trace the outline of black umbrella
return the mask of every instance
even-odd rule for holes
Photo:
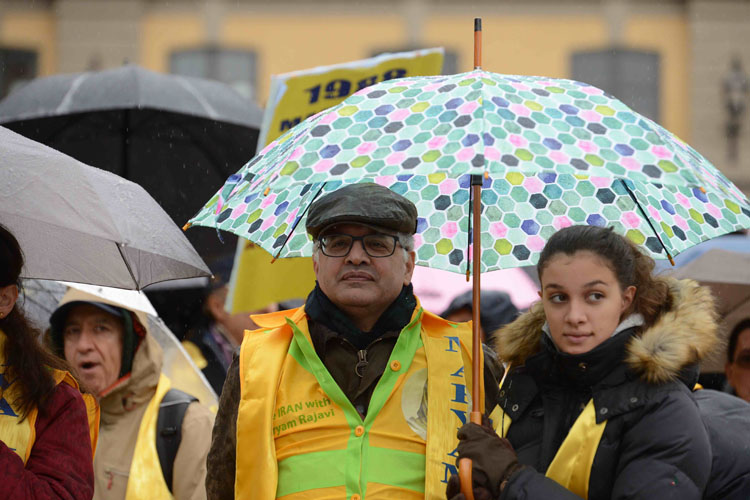
[[[260,108],[223,83],[203,79],[155,73],[132,64],[111,70],[52,76],[33,80],[0,102],[0,124],[36,141],[41,142],[86,163],[115,173],[141,185],[157,200],[178,225],[184,224],[228,177],[254,155],[262,113]],[[188,233],[188,238],[208,262],[235,251],[231,240],[224,245],[210,232]]]

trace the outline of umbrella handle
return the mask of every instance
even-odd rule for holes
[[[458,463],[461,491],[466,500],[474,500],[473,490],[472,466],[473,468],[472,460],[468,458],[461,458]],[[482,412],[472,411],[470,414],[470,422],[481,425],[482,421]]]
[[[461,492],[466,500],[474,500],[472,482],[472,460],[468,458],[461,458],[458,463],[459,469],[459,473]]]

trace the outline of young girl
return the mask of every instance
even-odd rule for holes
[[[530,499],[618,499],[701,498],[711,469],[711,448],[690,388],[696,364],[711,352],[717,342],[715,313],[710,292],[694,283],[651,276],[654,263],[631,242],[610,229],[591,226],[571,226],[552,235],[541,255],[537,267],[541,285],[540,302],[497,334],[499,357],[510,366],[492,420],[502,439],[489,428],[470,423],[459,430],[459,456],[473,459],[475,498]],[[448,488],[448,498],[461,498],[454,478]]]
[[[17,303],[19,278],[23,264],[23,256],[16,238],[0,225],[0,498],[29,499],[91,499],[94,493],[93,456],[89,420],[97,418],[95,405],[88,409],[74,379],[64,371],[66,367],[60,360],[43,349],[37,339],[38,333],[30,327]]]

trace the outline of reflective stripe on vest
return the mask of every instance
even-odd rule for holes
[[[169,500],[173,497],[165,483],[156,448],[156,434],[159,406],[164,396],[171,386],[170,379],[161,373],[154,395],[150,401],[141,420],[130,468],[126,492],[126,500]]]
[[[465,421],[469,402],[464,365],[470,351],[470,330],[464,325],[458,326],[418,310],[398,339],[385,370],[374,391],[363,421],[316,354],[310,340],[304,310],[286,312],[290,320],[282,325],[267,318],[264,326],[276,326],[268,330],[246,333],[240,360],[242,396],[238,413],[236,498],[348,498],[355,494],[363,498],[444,498],[445,482],[455,470],[456,429]]]
[[[592,398],[574,423],[546,471],[545,476],[553,480],[567,489],[584,499],[588,498],[589,483],[592,465],[606,425],[606,420],[600,423],[596,423],[596,412]],[[501,429],[501,436],[506,436],[511,423],[510,417],[501,410],[499,406],[494,409],[490,417],[495,425],[496,430]]]
[[[2,392],[0,398],[0,440],[13,451],[18,454],[25,464],[30,456],[35,440],[35,426],[38,415],[38,409],[34,408],[29,411],[25,419],[21,422],[21,411],[14,403],[17,396],[17,386],[12,381],[8,380],[3,371],[0,375],[0,388]],[[99,416],[99,405],[91,394],[82,394],[83,399],[86,406],[93,457],[95,451],[98,436]],[[50,369],[55,385],[65,383],[79,391],[79,386],[75,379],[66,371]],[[5,333],[0,329],[0,366],[6,366],[2,355],[4,353]]]

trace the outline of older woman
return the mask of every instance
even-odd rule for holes
[[[89,423],[89,411],[96,418],[96,408],[87,408],[75,381],[65,370],[65,366],[60,360],[43,349],[37,339],[39,334],[30,327],[17,304],[19,278],[23,264],[23,256],[16,238],[0,225],[0,335],[0,387],[2,394],[0,401],[0,498],[29,499],[92,499],[94,484],[91,437]]]

